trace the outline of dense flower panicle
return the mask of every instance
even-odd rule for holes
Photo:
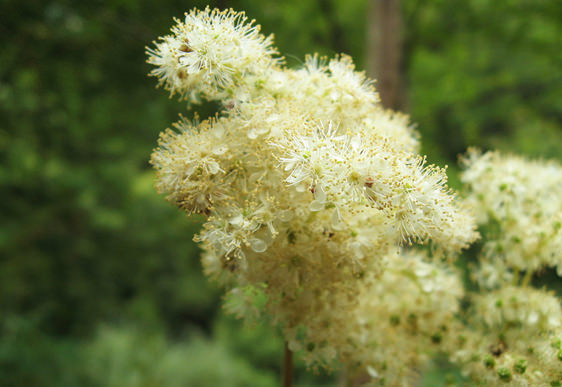
[[[552,294],[534,289],[514,286],[507,286],[491,293],[478,295],[475,300],[474,307],[470,314],[471,328],[461,330],[462,341],[451,348],[452,360],[463,366],[463,370],[476,381],[492,385],[504,384],[516,386],[525,385],[545,385],[562,380],[562,357],[560,351],[562,347],[562,312],[559,300]]]
[[[472,149],[463,160],[466,168],[462,176],[463,182],[467,184],[469,189],[469,201],[478,212],[478,217],[481,223],[488,221],[498,227],[497,235],[488,235],[484,254],[491,260],[502,259],[512,269],[536,272],[544,267],[557,267],[558,274],[562,276],[562,166],[554,162],[529,161],[516,156],[508,156],[495,152],[481,153]]]
[[[330,60],[313,55],[306,58],[304,66],[295,70],[284,68],[270,37],[266,37],[241,13],[206,9],[192,11],[172,28],[172,33],[146,51],[162,86],[193,103],[203,99],[218,101],[223,108],[215,118],[191,122],[184,119],[163,133],[150,161],[157,171],[157,189],[185,212],[203,214],[207,220],[196,239],[203,248],[202,262],[206,274],[228,288],[227,308],[242,318],[266,317],[281,329],[290,349],[299,352],[308,365],[330,367],[336,358],[344,362],[349,375],[369,376],[374,384],[411,385],[428,357],[437,350],[448,352],[476,382],[492,385],[544,385],[562,380],[562,314],[559,301],[552,294],[527,287],[533,273],[546,266],[562,268],[562,168],[556,163],[531,162],[512,156],[472,151],[462,160],[466,168],[462,178],[470,190],[466,200],[460,200],[447,186],[446,170],[428,163],[419,153],[419,138],[406,115],[383,109],[372,82],[355,69],[350,57],[342,55]],[[463,290],[457,274],[437,261],[460,250],[478,237],[469,204],[474,208],[481,223],[488,222],[487,237],[478,268],[471,273],[482,289],[497,289],[474,297],[467,325],[456,319]],[[433,261],[420,252],[400,246],[433,241]]]
[[[265,315],[280,326],[291,349],[301,351],[309,365],[329,366],[336,357],[393,381],[410,376],[405,366],[423,358],[423,348],[455,312],[461,292],[455,276],[416,254],[398,255],[399,245],[433,241],[436,247],[453,254],[477,238],[471,214],[447,187],[445,169],[425,164],[425,159],[417,154],[418,138],[406,116],[383,109],[370,80],[356,71],[350,58],[343,55],[329,61],[309,56],[303,69],[291,70],[282,67],[270,40],[259,34],[259,27],[246,23],[243,14],[205,10],[189,12],[149,53],[149,62],[156,66],[153,73],[172,94],[177,93],[194,103],[200,98],[220,101],[222,108],[217,117],[197,123],[183,121],[163,133],[151,161],[157,172],[157,189],[184,211],[206,215],[206,221],[197,239],[204,251],[202,260],[206,274],[222,283],[237,301],[230,303],[232,311],[246,317]],[[385,373],[383,359],[386,348],[396,355]],[[409,315],[415,315],[415,321],[408,322]],[[401,322],[396,324],[395,313]]]

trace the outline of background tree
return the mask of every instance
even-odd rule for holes
[[[398,110],[405,107],[404,99],[402,58],[403,54],[402,33],[402,8],[400,0],[373,0],[368,2],[369,13],[367,31],[367,72],[370,77],[377,80],[376,86],[381,98],[382,104],[387,108]]]

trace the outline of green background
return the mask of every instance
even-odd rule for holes
[[[169,30],[173,18],[194,7],[203,8],[208,2],[159,0],[67,1],[1,0],[0,9],[0,386],[179,386],[278,385],[283,344],[276,331],[264,324],[249,328],[221,311],[221,291],[204,278],[193,238],[201,219],[189,218],[156,194],[153,188],[154,174],[147,162],[160,132],[177,119],[178,113],[188,114],[185,103],[169,99],[165,91],[154,88],[156,81],[149,77],[144,47]],[[458,188],[456,157],[472,145],[543,157],[562,157],[562,2],[550,0],[504,1],[484,0],[403,0],[404,76],[407,109],[422,136],[423,150],[432,162],[450,165],[452,185]],[[334,54],[344,52],[353,56],[360,69],[365,67],[368,0],[252,1],[208,1],[211,6],[244,10],[261,24],[265,33],[275,33],[276,43],[290,66],[299,66],[306,53]],[[301,385],[338,383],[338,373],[315,375],[297,361],[296,382]],[[425,374],[426,385],[445,383],[448,366],[436,359],[436,367]],[[209,107],[199,109],[203,117],[213,114]]]

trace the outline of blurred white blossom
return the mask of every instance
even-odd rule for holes
[[[497,228],[487,234],[484,256],[490,260],[503,260],[510,268],[520,271],[528,271],[535,272],[544,267],[555,267],[562,277],[562,166],[555,162],[530,161],[517,156],[503,155],[498,152],[481,153],[473,148],[462,161],[466,168],[462,176],[462,181],[468,185],[468,198],[478,217],[480,223],[488,222],[489,226]]]

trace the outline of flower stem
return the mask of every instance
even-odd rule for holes
[[[517,268],[515,268],[514,271],[513,281],[513,285],[516,286],[519,284],[520,276],[520,270]]]
[[[293,383],[293,356],[292,351],[288,348],[288,344],[285,342],[284,351],[283,364],[282,387],[292,387]]]
[[[533,275],[533,271],[528,269],[522,281],[522,286],[525,287],[529,284],[531,280]]]

